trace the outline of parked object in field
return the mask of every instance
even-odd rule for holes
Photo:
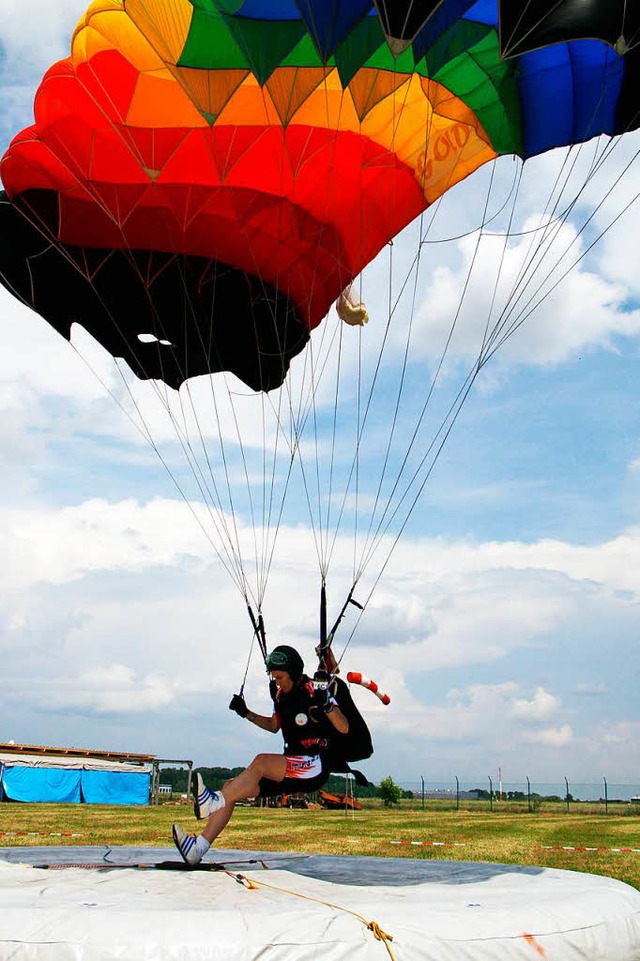
[[[364,805],[351,795],[347,794],[326,792],[321,790],[318,793],[320,803],[324,808],[345,810],[343,809],[362,810]]]

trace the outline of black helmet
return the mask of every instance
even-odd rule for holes
[[[279,645],[269,654],[266,660],[266,667],[268,671],[283,671],[289,674],[294,683],[300,678],[303,673],[304,667],[303,661],[299,653],[292,647],[285,645]]]

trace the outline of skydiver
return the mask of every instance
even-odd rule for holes
[[[241,774],[225,783],[219,793],[206,787],[200,774],[196,774],[194,798],[195,818],[208,820],[200,835],[187,834],[177,823],[172,828],[174,842],[185,862],[190,865],[198,864],[230,819],[237,801],[254,797],[270,797],[293,792],[310,793],[320,788],[328,779],[330,771],[327,760],[335,733],[348,734],[349,722],[326,685],[312,681],[304,673],[304,665],[300,654],[292,647],[280,645],[267,656],[266,667],[275,685],[273,712],[271,716],[259,715],[249,710],[242,695],[234,695],[228,708],[263,730],[273,733],[282,731],[284,742],[284,754],[258,754]]]

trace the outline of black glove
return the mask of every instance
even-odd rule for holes
[[[229,709],[237,713],[242,718],[246,718],[249,712],[243,696],[238,694],[234,694],[229,705]]]
[[[329,691],[329,682],[330,678],[328,673],[324,671],[317,671],[314,675],[313,682],[314,692],[312,698],[312,704],[317,707],[325,711],[329,701],[330,692]]]

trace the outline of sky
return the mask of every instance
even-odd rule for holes
[[[295,461],[276,541],[264,542],[260,516],[252,525],[233,417],[245,438],[250,488],[259,502],[264,452],[278,492],[287,473],[287,444],[279,434],[274,414],[302,389],[309,359],[298,358],[282,397],[258,402],[228,376],[215,381],[221,427],[213,424],[210,384],[195,382],[185,404],[129,377],[80,329],[70,345],[0,287],[0,533],[4,562],[0,587],[0,741],[136,751],[208,765],[243,765],[258,751],[279,751],[281,745],[228,711],[228,701],[244,679],[252,633],[243,598],[213,547],[209,514],[180,457],[162,401],[193,427],[192,407],[217,464],[223,435],[239,543],[246,558],[255,553],[254,526],[263,556],[272,556],[263,604],[269,644],[292,643],[300,649],[311,672],[318,631],[319,563],[328,565],[329,621],[336,619],[345,598],[376,494],[401,372],[406,380],[388,460],[398,463],[415,427],[419,429],[409,462],[416,469],[473,363],[494,295],[494,314],[531,256],[530,238],[547,237],[546,273],[579,253],[585,256],[482,368],[438,456],[422,465],[424,487],[408,517],[402,505],[355,589],[363,614],[350,606],[335,642],[343,668],[370,675],[392,698],[387,708],[364,689],[354,692],[372,730],[376,752],[361,768],[374,782],[389,774],[401,783],[480,781],[502,770],[505,783],[601,782],[640,783],[640,564],[640,401],[636,387],[640,334],[640,273],[636,267],[640,205],[631,205],[591,250],[589,244],[640,191],[637,136],[631,135],[612,152],[607,177],[595,176],[568,222],[540,231],[543,205],[563,158],[548,155],[526,165],[517,217],[522,231],[506,248],[498,228],[479,242],[477,227],[490,182],[487,170],[459,186],[438,210],[428,238],[448,241],[423,244],[417,284],[410,266],[418,248],[416,225],[380,255],[361,280],[371,319],[363,331],[341,330],[333,314],[312,344],[315,369],[327,368],[300,442],[307,486]],[[33,95],[46,68],[65,54],[83,0],[0,0],[0,153],[32,117]],[[341,497],[353,463],[359,412],[353,388],[361,369],[364,385],[371,384],[381,344],[386,348],[359,453],[359,484]],[[263,668],[253,650],[244,693],[253,711],[270,711]],[[510,158],[497,167],[489,207],[498,212],[515,172]],[[174,479],[135,427],[141,409]],[[589,144],[578,157],[578,178],[599,148]],[[436,383],[425,420],[418,418],[428,385]],[[393,483],[385,480],[376,505],[387,503]],[[338,373],[341,411],[332,433]],[[389,292],[398,305],[387,333]],[[461,308],[460,297],[472,262],[475,268]],[[318,545],[321,522],[329,516],[328,537]],[[632,161],[624,180],[613,190],[617,174]],[[402,365],[410,325],[410,363]],[[575,227],[597,209],[583,234]]]

